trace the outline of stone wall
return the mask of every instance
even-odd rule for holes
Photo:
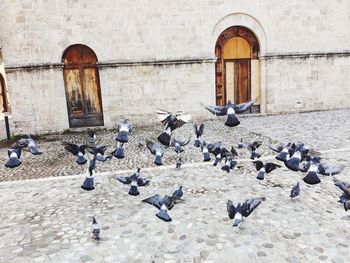
[[[143,122],[142,114],[153,117],[147,120],[153,120],[155,107],[163,107],[169,110],[181,109],[189,111],[199,117],[211,117],[201,108],[198,101],[215,104],[214,55],[215,42],[220,33],[228,27],[236,25],[246,26],[256,34],[260,44],[260,80],[255,79],[256,83],[260,83],[262,112],[272,113],[289,111],[310,110],[350,107],[348,80],[350,52],[348,45],[350,37],[343,25],[350,25],[350,1],[300,0],[195,0],[191,1],[179,0],[115,0],[94,1],[72,0],[53,1],[39,0],[8,1],[0,0],[0,6],[7,11],[0,14],[0,47],[4,49],[7,79],[13,118],[18,132],[32,132],[62,130],[68,128],[68,122],[61,60],[64,49],[73,44],[84,44],[92,48],[98,57],[105,125],[111,127],[121,115],[131,115],[138,122]]]

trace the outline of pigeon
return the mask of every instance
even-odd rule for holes
[[[230,153],[225,147],[224,149],[220,154],[224,159],[225,157],[225,163],[221,168],[221,170],[225,171],[228,173],[236,166],[237,162],[234,158],[234,157],[238,155],[236,150],[235,150],[233,146],[232,145]],[[218,156],[216,156],[216,161],[218,158]]]
[[[91,130],[92,129],[87,129],[88,137],[88,143],[93,146],[96,144],[96,137],[97,139],[95,131]]]
[[[291,190],[290,196],[292,199],[300,195],[300,185],[298,181],[297,184],[294,186],[293,187]]]
[[[190,142],[191,138],[190,136],[188,139],[183,141],[177,140],[173,138],[171,138],[170,143],[169,147],[170,146],[173,147],[173,148],[176,153],[180,153],[184,151],[185,150],[181,147],[186,145]]]
[[[100,240],[100,227],[97,222],[94,216],[92,219],[91,231],[92,231],[93,238],[96,240]]]
[[[86,148],[88,152],[96,156],[96,160],[99,161],[104,162],[112,157],[111,156],[110,154],[108,157],[104,156],[106,150],[108,146],[98,146],[100,147],[94,146],[90,146]]]
[[[85,153],[85,150],[87,146],[88,145],[79,145],[71,143],[65,142],[63,142],[64,148],[69,152],[73,154],[76,158],[76,163],[80,165],[84,165],[87,161],[88,160],[84,157]]]
[[[180,200],[183,195],[183,187],[181,184],[178,189],[177,189],[173,192],[172,196],[175,200],[176,203],[176,200]]]
[[[263,180],[265,175],[276,169],[281,167],[282,166],[271,162],[268,162],[264,164],[262,161],[258,160],[254,161],[253,162],[254,166],[255,164],[256,169],[258,172],[258,174],[256,178],[259,180]]]
[[[326,175],[326,176],[339,174],[343,169],[343,167],[334,165],[329,165],[322,162],[321,161],[318,167],[318,173],[322,175]]]
[[[119,159],[123,159],[125,157],[124,144],[125,143],[122,143],[118,142],[118,144],[117,148],[113,151],[111,152],[111,156],[112,155],[117,158]]]
[[[333,177],[334,184],[342,191],[342,195],[340,197],[339,202],[341,203],[345,203],[345,202],[350,200],[350,184],[346,182],[338,180],[337,178]]]
[[[210,112],[218,116],[223,116],[227,115],[227,118],[225,122],[225,125],[229,127],[233,127],[238,125],[241,123],[238,119],[235,114],[237,113],[237,114],[245,112],[247,110],[254,104],[255,100],[250,101],[245,103],[238,104],[234,104],[229,100],[225,106],[207,106],[201,103],[202,106]]]
[[[8,149],[8,155],[9,159],[5,164],[5,166],[9,168],[13,168],[18,167],[22,163],[20,159],[21,153],[23,147],[18,145],[16,145]]]
[[[243,142],[243,140],[242,138],[238,144],[238,148],[247,148],[251,154],[250,157],[250,159],[254,160],[260,158],[261,154],[257,153],[256,150],[262,145],[262,141],[253,141],[252,143],[248,143],[248,144]]]
[[[204,141],[203,142],[202,146],[201,146],[204,159],[204,162],[207,162],[211,160],[211,159],[208,148],[208,144]]]
[[[115,178],[120,182],[124,184],[131,185],[131,187],[129,191],[129,195],[131,195],[135,196],[139,195],[138,186],[146,186],[149,184],[150,180],[140,176],[140,168],[138,168],[137,171],[130,176],[119,176]]]
[[[300,163],[301,162],[303,158],[302,157],[302,153],[304,150],[304,144],[299,144],[294,152],[291,156],[291,157],[284,161],[286,167],[293,171],[299,171],[299,167]]]
[[[319,178],[317,173],[318,173],[319,162],[317,161],[312,161],[314,160],[310,161],[310,166],[305,177],[303,179],[304,182],[311,185],[317,184],[321,182],[320,178]]]
[[[190,115],[183,114],[181,113],[183,112],[179,111],[175,114],[159,109],[158,109],[157,113],[160,120],[165,127],[164,131],[157,137],[158,141],[162,144],[166,146],[169,146],[172,133],[174,130],[180,127],[186,123],[191,119]]]
[[[233,226],[238,227],[243,220],[243,217],[248,217],[254,210],[254,209],[260,205],[262,201],[266,201],[264,197],[261,197],[257,198],[248,199],[242,204],[240,203],[235,207],[230,199],[227,202],[227,211],[230,219],[234,219]]]
[[[31,135],[27,135],[26,144],[26,145],[29,149],[30,152],[34,155],[39,155],[43,153],[39,151],[36,143],[31,137]]]
[[[133,128],[133,126],[129,120],[128,119],[124,119],[117,125],[117,129],[118,133],[116,136],[115,140],[119,142],[124,143],[128,142],[128,137]]]
[[[155,143],[151,141],[147,140],[146,139],[146,143],[147,147],[150,151],[152,155],[155,155],[154,164],[158,165],[158,166],[162,165],[162,156],[164,155],[164,151],[163,147],[159,143]]]
[[[94,189],[94,180],[93,173],[95,173],[96,161],[96,156],[93,156],[95,157],[91,160],[89,162],[88,172],[81,188],[85,190],[90,191]]]
[[[199,147],[201,146],[201,142],[200,137],[202,136],[204,129],[204,124],[202,123],[199,127],[198,129],[196,122],[194,125],[195,130],[195,134],[196,136],[194,141],[194,145],[195,147]]]
[[[176,159],[176,168],[179,169],[180,169],[182,164],[183,164],[182,157],[180,157]]]
[[[275,157],[277,160],[285,162],[289,157],[291,155],[292,155],[295,149],[295,144],[289,143],[288,144],[284,146],[272,147],[270,146],[269,148],[274,150],[276,151],[277,149],[279,154]]]
[[[343,203],[345,211],[348,211],[350,208],[350,201],[348,201],[350,200],[346,201]]]
[[[168,222],[172,221],[172,218],[169,216],[168,211],[169,210],[170,210],[174,207],[176,199],[174,197],[166,195],[163,197],[161,197],[161,196],[157,194],[143,200],[141,201],[150,204],[158,208],[160,210],[159,211],[156,215],[157,217],[166,222]]]

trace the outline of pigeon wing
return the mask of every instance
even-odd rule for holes
[[[73,154],[74,156],[78,154],[79,150],[79,149],[78,145],[66,142],[63,143],[65,149],[69,152]]]
[[[255,100],[254,100],[244,103],[234,105],[234,108],[235,112],[239,114],[240,113],[242,113],[246,111],[254,104]]]
[[[167,210],[171,210],[174,206],[175,202],[175,199],[171,196],[165,195],[162,200],[162,203],[166,205],[165,206],[169,209]]]
[[[201,107],[202,106],[210,112],[215,115],[219,116],[223,116],[227,114],[227,108],[223,106],[207,106],[201,103]]]
[[[284,147],[279,145],[280,146],[269,146],[270,149],[274,151],[279,153],[280,152],[282,151]]]
[[[160,195],[156,194],[157,195],[154,195],[150,197],[143,200],[141,201],[149,204],[150,204],[158,208],[159,210],[161,207],[162,197],[161,199]]]
[[[154,142],[147,140],[146,141],[146,145],[148,149],[149,149],[152,154],[155,154],[156,153],[155,144]]]
[[[137,178],[137,185],[140,186],[145,186],[149,184],[150,180],[144,177],[141,177]]]
[[[275,169],[280,167],[282,166],[274,163],[272,163],[269,162],[265,164],[265,169],[266,173],[269,173]]]
[[[130,177],[126,176],[118,176],[114,179],[116,179],[120,182],[124,184],[131,184],[132,181]]]
[[[227,203],[227,211],[230,219],[233,219],[234,218],[237,211],[236,208],[233,204],[231,200],[228,200]]]
[[[257,171],[258,171],[262,168],[263,168],[264,165],[263,162],[258,160],[259,161],[253,161],[253,163],[255,166]]]
[[[265,201],[265,198],[263,197],[259,198],[254,198],[246,200],[242,205],[241,212],[242,216],[247,217],[260,205],[262,201]]]

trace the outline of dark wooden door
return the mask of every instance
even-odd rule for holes
[[[234,70],[235,70],[234,77],[235,75],[234,83],[235,97],[234,95],[235,100],[234,103],[237,103],[235,104],[246,102],[250,100],[250,61],[249,59],[245,59],[243,60],[236,60]]]
[[[79,45],[74,45],[65,52],[64,57],[64,75],[69,122],[71,128],[72,127],[103,126],[103,120],[102,103],[100,90],[98,70],[96,66],[97,59],[92,50],[85,46]]]
[[[4,78],[1,73],[0,76],[0,93],[1,91],[0,97],[2,109],[2,112],[8,112],[8,107],[6,91],[5,82]]]

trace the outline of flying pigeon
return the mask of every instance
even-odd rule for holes
[[[21,153],[22,149],[22,146],[16,145],[8,149],[8,155],[9,159],[5,164],[5,166],[9,168],[13,168],[17,167],[22,163],[20,160]]]
[[[292,198],[296,197],[300,195],[300,185],[298,181],[297,184],[294,186],[293,187],[291,190],[290,197]]]
[[[76,163],[80,165],[84,165],[87,161],[88,160],[84,157],[85,153],[85,150],[87,146],[88,145],[79,145],[71,143],[65,142],[63,142],[64,148],[71,153],[76,157]]]
[[[124,143],[128,142],[128,137],[130,133],[132,130],[133,126],[129,120],[128,119],[124,119],[117,125],[117,129],[118,133],[116,136],[115,140],[116,140],[119,142]]]
[[[111,156],[112,155],[117,158],[119,159],[123,159],[125,157],[124,144],[125,143],[122,143],[118,142],[117,148],[113,151],[111,152]]]
[[[95,173],[96,161],[96,156],[93,156],[95,157],[91,160],[89,162],[88,172],[81,188],[85,190],[90,191],[94,189],[94,180],[93,173]]]
[[[310,166],[305,177],[303,179],[304,182],[311,185],[317,184],[321,182],[320,178],[318,176],[319,163],[318,160],[311,160],[310,162]]]
[[[175,198],[171,196],[166,195],[163,197],[161,197],[161,196],[157,194],[143,200],[141,201],[150,204],[158,208],[160,210],[159,211],[156,215],[157,217],[166,222],[168,222],[172,221],[172,220],[168,213],[168,210],[171,210],[174,206],[175,202]]]
[[[262,201],[266,201],[264,197],[261,197],[257,198],[248,199],[242,204],[240,203],[235,207],[230,199],[227,202],[227,211],[230,219],[234,219],[234,221],[233,226],[237,227],[243,221],[243,217],[247,217],[252,213],[254,209],[260,205]]]
[[[242,138],[238,144],[238,148],[247,148],[251,154],[250,157],[250,159],[254,160],[260,158],[261,154],[257,153],[256,150],[262,145],[262,141],[253,141],[252,143],[248,143],[248,144],[243,142],[243,140]]]
[[[339,173],[343,170],[343,167],[334,165],[329,165],[322,162],[321,161],[318,167],[318,173],[322,175],[335,175]]]
[[[265,175],[269,173],[277,168],[281,167],[282,166],[274,163],[268,162],[264,164],[262,161],[258,160],[257,161],[253,161],[254,166],[255,164],[256,169],[258,172],[258,174],[256,178],[259,180],[263,180]]]
[[[146,139],[146,143],[147,147],[150,151],[152,155],[155,155],[154,164],[159,165],[157,166],[162,165],[162,156],[164,155],[164,151],[163,147],[159,143],[155,143],[151,141],[147,140]]]
[[[229,100],[225,106],[207,106],[201,103],[202,106],[210,112],[218,116],[223,116],[227,115],[227,120],[226,118],[225,125],[231,127],[232,127],[236,126],[240,124],[240,122],[236,116],[236,112],[237,114],[242,113],[246,111],[254,104],[255,100],[250,101],[245,103],[238,104],[234,104]]]
[[[100,240],[100,227],[97,222],[94,216],[92,219],[91,231],[92,231],[93,238],[96,240]]]
[[[92,129],[87,129],[88,137],[88,143],[93,146],[94,145],[96,144],[96,137],[97,139],[95,131],[91,130]]]
[[[143,187],[141,186],[146,186],[149,184],[150,180],[140,176],[140,168],[138,168],[137,171],[130,176],[119,176],[115,178],[120,182],[124,184],[131,185],[131,187],[129,191],[129,195],[131,195],[135,196],[139,195],[138,186]]]
[[[350,200],[350,184],[346,182],[338,180],[337,178],[333,177],[334,184],[342,191],[342,195],[340,197],[339,202],[341,203],[345,203],[345,202]]]
[[[171,138],[170,142],[170,146],[173,147],[173,148],[176,153],[180,153],[184,151],[185,150],[181,147],[186,145],[190,142],[191,138],[190,136],[187,140],[182,140],[184,141],[173,139],[175,138]]]
[[[29,149],[30,152],[34,155],[39,155],[43,153],[39,151],[36,143],[31,137],[31,135],[27,135],[26,144]]]
[[[204,124],[202,123],[199,127],[198,129],[196,122],[194,125],[195,130],[195,134],[196,136],[194,141],[194,145],[195,147],[199,147],[201,146],[201,142],[200,137],[202,136],[204,129]]]
[[[90,146],[86,148],[88,152],[96,156],[96,160],[103,162],[104,162],[110,158],[111,158],[111,156],[105,157],[107,156],[104,156],[106,150],[108,146],[98,146],[100,147],[94,146]]]
[[[191,119],[190,115],[183,114],[181,113],[183,112],[179,111],[175,114],[159,109],[158,109],[157,113],[160,120],[165,127],[164,131],[157,137],[159,142],[165,146],[169,146],[170,144],[170,139],[173,131],[189,121]]]
[[[234,168],[237,163],[237,161],[230,156],[231,157],[226,157],[225,159],[225,163],[221,168],[221,170],[226,171],[228,173]]]

